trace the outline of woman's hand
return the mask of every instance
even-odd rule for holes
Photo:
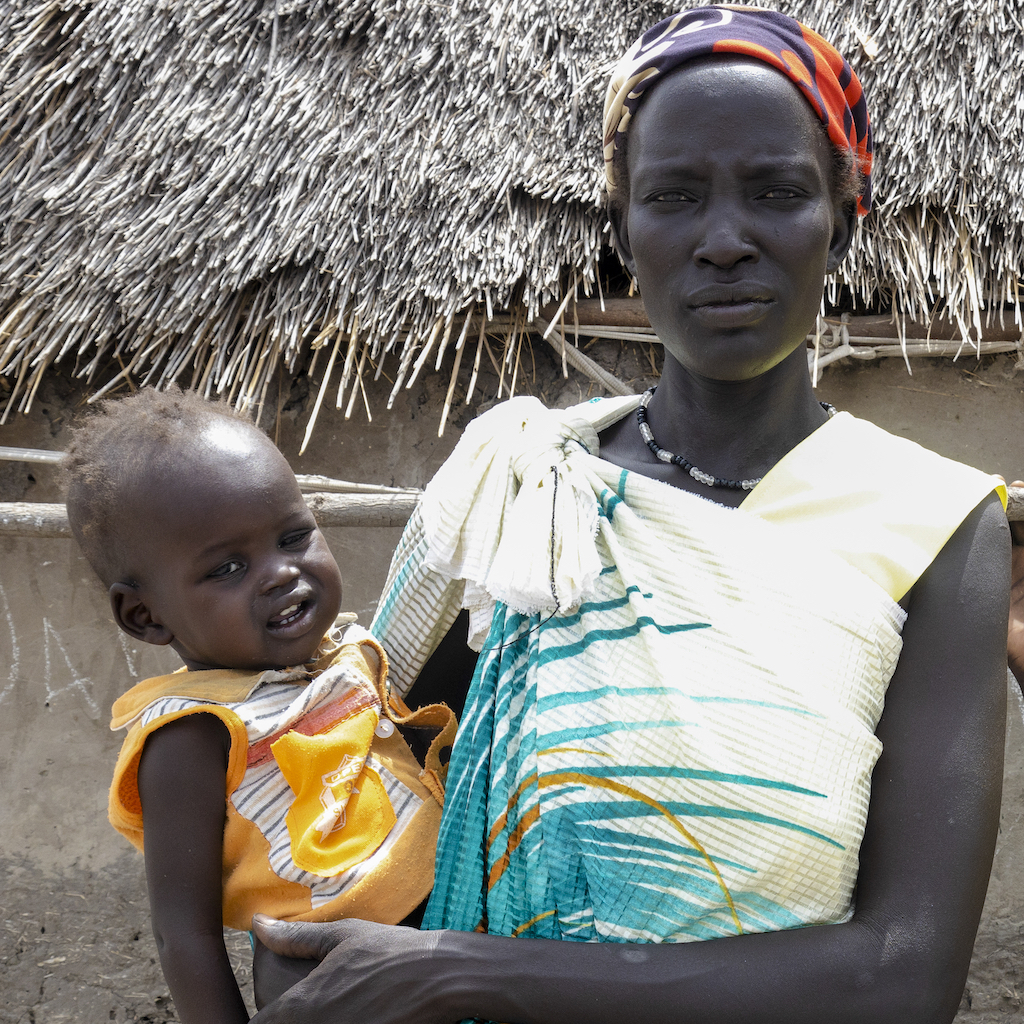
[[[438,933],[356,920],[321,923],[279,921],[263,915],[256,915],[252,923],[258,940],[275,953],[287,957],[321,960],[320,966],[252,1019],[257,1024],[429,1024],[449,1024],[456,1017],[443,1011],[439,965],[435,956]]]
[[[253,990],[256,1006],[258,1010],[272,1003],[285,992],[304,979],[319,965],[319,959],[279,955],[268,948],[256,936],[253,943]]]

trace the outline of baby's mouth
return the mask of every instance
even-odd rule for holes
[[[296,621],[302,616],[309,604],[308,600],[304,600],[290,605],[269,619],[268,626],[272,628],[276,628],[285,627]]]

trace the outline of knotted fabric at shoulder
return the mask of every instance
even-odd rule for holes
[[[470,424],[453,453],[425,490],[421,507],[428,547],[427,564],[435,571],[466,582],[464,605],[474,611],[499,601],[525,614],[569,609],[590,593],[601,568],[595,543],[598,521],[598,506],[586,456],[599,454],[598,430],[622,415],[619,405],[636,402],[635,398],[586,404],[567,410],[549,410],[533,397],[521,397],[502,403]]]

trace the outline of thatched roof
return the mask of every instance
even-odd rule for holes
[[[460,313],[510,310],[523,321],[570,290],[590,291],[606,234],[601,199],[600,111],[607,70],[634,36],[675,7],[656,2],[568,0],[555,4],[505,0],[254,0],[0,0],[0,368],[16,385],[9,408],[24,407],[49,362],[72,359],[86,375],[118,358],[135,380],[176,380],[258,404],[281,362],[291,372],[304,366],[310,346],[332,352],[333,380],[378,366],[385,352],[397,388],[466,336]],[[840,280],[867,306],[896,308],[918,318],[942,303],[977,332],[984,308],[1015,302],[1024,259],[1024,17],[1019,0],[856,0],[850,3],[804,0],[779,6],[819,29],[849,55],[864,83],[874,118],[877,148],[876,207]]]

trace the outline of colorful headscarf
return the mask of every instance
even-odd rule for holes
[[[805,96],[835,145],[851,150],[863,178],[863,189],[858,199],[858,215],[867,214],[871,205],[872,136],[863,90],[850,65],[837,50],[812,30],[782,13],[750,7],[724,5],[698,8],[671,16],[652,27],[635,42],[615,68],[606,95],[604,118],[604,156],[608,189],[614,188],[613,158],[647,89],[682,63],[711,54],[734,53],[763,61],[789,77]]]

